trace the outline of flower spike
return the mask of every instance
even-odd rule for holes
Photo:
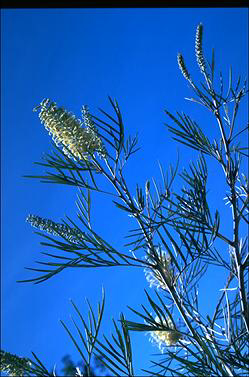
[[[159,330],[151,331],[150,334],[150,340],[152,343],[156,342],[161,352],[163,353],[165,346],[172,346],[176,345],[179,340],[180,340],[182,336],[180,332],[176,329],[173,323],[169,317],[168,316],[167,321],[163,320],[163,326],[168,328],[168,330]],[[158,324],[160,324],[160,320],[158,316],[157,317],[156,315],[155,320]]]
[[[204,73],[206,69],[205,59],[204,58],[202,46],[203,30],[203,26],[201,22],[197,27],[196,33],[195,46],[195,50],[196,54],[197,62],[201,71],[201,73]]]
[[[29,375],[25,372],[31,367],[31,363],[28,358],[20,357],[18,356],[2,350],[0,351],[1,359],[1,363],[0,370],[6,373],[10,376],[18,376]]]
[[[189,73],[185,65],[184,59],[181,53],[178,53],[177,57],[178,65],[185,79],[191,82],[192,81]]]
[[[41,121],[52,136],[55,143],[63,146],[63,152],[71,158],[82,160],[83,159],[88,159],[89,154],[92,154],[94,151],[103,152],[103,147],[101,139],[97,136],[97,130],[88,122],[85,128],[82,127],[83,123],[71,113],[62,108],[57,108],[56,103],[51,101],[48,99],[44,99],[39,106],[34,109],[34,111],[40,110],[39,117]]]
[[[68,226],[63,224],[57,223],[49,219],[45,219],[39,216],[30,214],[26,219],[27,222],[31,224],[32,227],[37,228],[41,230],[54,235],[63,237],[69,241],[70,242],[75,244],[79,244],[80,240],[84,241],[84,233],[80,231],[76,228],[71,228]]]

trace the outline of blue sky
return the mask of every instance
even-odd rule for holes
[[[81,106],[86,103],[94,114],[98,114],[98,107],[111,111],[107,96],[118,99],[123,116],[127,134],[135,135],[138,131],[140,151],[135,155],[126,168],[126,177],[134,194],[136,182],[142,186],[148,178],[161,179],[157,160],[167,169],[169,163],[176,164],[177,146],[164,124],[169,122],[163,110],[184,111],[193,117],[212,138],[218,135],[218,131],[207,111],[184,99],[192,94],[178,68],[176,57],[178,52],[182,52],[189,70],[197,80],[201,79],[197,67],[194,52],[195,29],[200,21],[204,26],[204,51],[209,58],[213,47],[216,54],[217,70],[223,69],[224,77],[228,79],[228,69],[231,64],[235,76],[248,74],[248,8],[181,8],[145,9],[1,9],[2,89],[1,102],[2,160],[2,349],[28,358],[33,350],[49,367],[60,364],[61,357],[70,353],[75,361],[80,359],[58,319],[69,323],[73,310],[69,302],[70,297],[81,308],[82,312],[86,311],[85,296],[94,305],[101,297],[101,286],[106,288],[106,307],[102,329],[107,335],[111,332],[110,318],[118,318],[120,312],[129,313],[127,305],[137,308],[146,301],[143,289],[148,287],[142,270],[115,269],[66,271],[45,283],[37,285],[15,283],[20,279],[31,278],[32,273],[23,267],[35,267],[34,261],[41,259],[40,251],[47,251],[39,244],[41,240],[24,220],[31,213],[60,222],[66,214],[76,220],[76,190],[71,188],[45,184],[21,177],[26,174],[41,174],[44,170],[32,162],[41,160],[42,154],[51,151],[50,137],[32,110],[44,98],[50,98],[79,116]],[[116,247],[123,245],[131,219],[113,207],[110,199],[97,194],[94,198],[94,224],[102,236]],[[210,196],[214,205],[222,211],[224,232],[230,232],[230,225],[225,219],[230,210],[223,203],[224,189],[222,173],[210,164]],[[151,353],[157,352],[143,335],[133,334],[134,360],[139,374],[139,368],[148,367]],[[216,292],[203,286],[203,310],[209,311],[214,307]],[[196,158],[196,154],[180,145],[180,170],[188,165],[189,160]],[[241,111],[239,120],[243,126],[246,121],[247,111]],[[212,282],[220,288],[224,281],[217,276]]]

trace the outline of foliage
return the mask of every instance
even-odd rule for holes
[[[112,375],[134,376],[133,355],[130,335],[131,331],[148,332],[161,351],[161,360],[151,362],[153,370],[141,372],[159,376],[246,376],[249,368],[248,346],[249,324],[249,304],[247,291],[249,258],[247,238],[242,236],[243,226],[248,225],[249,191],[248,179],[242,170],[244,161],[248,158],[247,145],[241,144],[241,138],[248,130],[248,125],[239,129],[236,122],[240,103],[247,93],[246,82],[242,85],[240,77],[235,84],[230,70],[228,89],[226,95],[221,72],[219,84],[216,84],[214,50],[210,62],[205,58],[202,45],[204,27],[200,23],[197,28],[195,49],[197,62],[203,81],[197,86],[187,68],[183,56],[179,53],[177,59],[180,70],[196,97],[187,99],[208,108],[217,124],[219,139],[210,140],[201,127],[185,113],[173,114],[166,109],[167,118],[174,123],[166,125],[176,141],[199,152],[198,161],[189,163],[189,167],[178,174],[178,163],[165,174],[161,166],[162,186],[153,179],[153,187],[148,179],[143,188],[137,185],[135,196],[131,193],[124,176],[124,167],[137,150],[137,137],[126,137],[120,108],[117,101],[109,98],[112,114],[100,109],[101,116],[92,115],[85,105],[82,111],[82,120],[77,120],[75,116],[48,99],[43,100],[36,109],[42,122],[54,138],[53,153],[45,156],[44,161],[37,164],[49,169],[45,175],[28,177],[39,178],[43,182],[75,186],[80,191],[77,198],[78,222],[68,217],[61,224],[30,214],[26,220],[41,231],[36,232],[46,240],[42,244],[56,251],[43,253],[49,258],[46,262],[37,262],[44,267],[30,269],[39,275],[22,281],[40,283],[69,268],[110,267],[122,266],[143,268],[151,288],[155,287],[154,294],[145,290],[148,307],[129,309],[140,318],[137,322],[126,319],[122,313],[118,321],[113,320],[113,333],[111,338],[99,335],[105,300],[104,291],[96,313],[89,302],[88,323],[83,317],[77,305],[72,303],[80,325],[73,319],[76,336],[62,320],[62,325],[72,340],[84,363],[86,375],[91,376],[94,359],[100,360]],[[114,205],[136,221],[137,227],[128,235],[127,250],[118,250],[101,237],[93,228],[91,213],[91,191],[112,196]],[[220,228],[220,213],[212,208],[208,199],[208,159],[214,160],[223,173],[227,189],[226,202],[231,208],[231,222],[234,232],[228,237]],[[198,284],[205,277],[209,266],[216,266],[218,273],[226,273],[226,281],[212,315],[202,314],[199,307]],[[50,375],[34,353],[36,362],[31,361],[23,366],[23,371],[29,375]],[[183,180],[184,185],[180,192],[175,192],[174,183],[176,176]],[[109,191],[103,188],[99,177],[103,177],[110,185]]]

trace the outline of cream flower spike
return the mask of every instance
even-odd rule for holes
[[[177,331],[173,323],[169,317],[167,317],[167,323],[164,319],[162,324],[169,328],[169,330],[162,330],[150,331],[150,340],[153,344],[154,343],[156,342],[162,353],[163,351],[165,346],[173,346],[177,344],[181,337],[181,333]],[[158,317],[156,315],[155,320],[158,324],[160,321]]]
[[[178,65],[184,78],[190,82],[192,82],[190,75],[187,69],[185,64],[184,59],[181,53],[178,53],[177,58]]]
[[[71,228],[64,224],[57,223],[49,219],[45,219],[39,216],[35,215],[29,214],[26,220],[33,227],[54,235],[57,236],[63,237],[69,241],[69,242],[77,244],[80,244],[80,241],[84,241],[85,237],[84,236],[84,232],[79,231],[77,228]]]
[[[29,367],[31,367],[31,363],[28,358],[20,357],[18,356],[5,351],[1,350],[1,359],[0,370],[10,376],[23,376]]]
[[[206,69],[205,59],[204,58],[202,44],[203,30],[203,26],[201,22],[197,27],[196,33],[195,46],[195,50],[196,54],[197,62],[202,73],[204,73]]]
[[[101,139],[97,136],[97,130],[89,125],[89,120],[85,128],[83,127],[83,122],[79,119],[78,119],[71,113],[62,108],[57,108],[56,103],[51,101],[48,99],[44,99],[39,106],[34,109],[34,111],[40,110],[39,117],[45,127],[51,135],[56,145],[63,145],[63,152],[71,158],[82,160],[83,159],[88,159],[89,155],[90,154],[96,151],[100,152],[104,155],[104,150]],[[87,115],[90,120],[90,115],[88,111]],[[85,118],[84,123],[86,123]]]

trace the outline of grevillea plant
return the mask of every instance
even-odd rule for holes
[[[80,354],[85,366],[85,375],[91,376],[93,359],[99,359],[113,376],[134,376],[131,337],[131,333],[135,331],[149,335],[149,339],[160,349],[159,356],[151,361],[153,368],[139,373],[160,376],[247,376],[249,368],[249,321],[248,276],[249,258],[247,236],[243,233],[248,225],[249,189],[245,168],[248,160],[247,148],[248,124],[239,128],[237,118],[239,106],[247,94],[246,82],[241,85],[240,77],[235,84],[230,70],[229,83],[225,93],[222,72],[218,82],[215,72],[214,51],[210,63],[205,57],[202,46],[203,26],[199,24],[196,31],[195,53],[202,80],[198,85],[189,73],[182,54],[178,54],[177,60],[181,72],[196,97],[187,99],[201,105],[211,113],[218,129],[219,138],[211,140],[201,127],[186,114],[165,112],[171,124],[167,125],[175,140],[199,152],[198,160],[178,174],[179,162],[165,174],[161,166],[162,184],[148,179],[142,188],[137,185],[136,194],[130,191],[122,170],[137,150],[137,137],[126,137],[121,112],[117,101],[109,98],[112,114],[100,109],[100,116],[91,114],[87,106],[82,107],[82,119],[78,119],[72,114],[49,99],[45,99],[35,108],[42,123],[53,138],[53,153],[45,155],[45,161],[38,164],[51,169],[47,175],[35,177],[47,182],[74,186],[78,191],[77,204],[78,210],[77,221],[68,217],[61,223],[32,214],[27,216],[27,222],[39,230],[38,234],[46,238],[46,247],[52,246],[54,253],[44,253],[51,259],[42,263],[47,269],[29,268],[39,275],[23,281],[41,283],[68,268],[89,268],[122,266],[143,268],[149,285],[146,295],[149,307],[129,308],[138,318],[137,323],[126,318],[121,314],[117,320],[113,320],[113,333],[111,339],[106,336],[100,337],[100,328],[104,310],[105,299],[104,292],[96,315],[90,303],[87,322],[76,304],[71,302],[82,327],[74,323],[77,332],[72,333],[66,323],[61,322]],[[100,192],[103,196],[112,194],[114,206],[127,213],[129,219],[138,224],[129,236],[129,241],[121,250],[112,246],[95,231],[90,213],[92,191]],[[229,236],[220,229],[220,213],[212,208],[207,197],[208,177],[208,165],[211,158],[223,175],[227,191],[224,203],[230,206],[232,231]],[[202,313],[199,307],[198,287],[202,279],[208,279],[207,268],[213,268],[225,278],[214,312],[208,314]],[[34,353],[34,360],[18,357],[1,350],[2,369],[11,375],[49,376],[49,372]],[[179,176],[183,181],[184,188],[178,193],[175,189],[175,179]],[[103,178],[110,184],[110,191],[102,188]],[[74,375],[84,374],[78,367]]]

